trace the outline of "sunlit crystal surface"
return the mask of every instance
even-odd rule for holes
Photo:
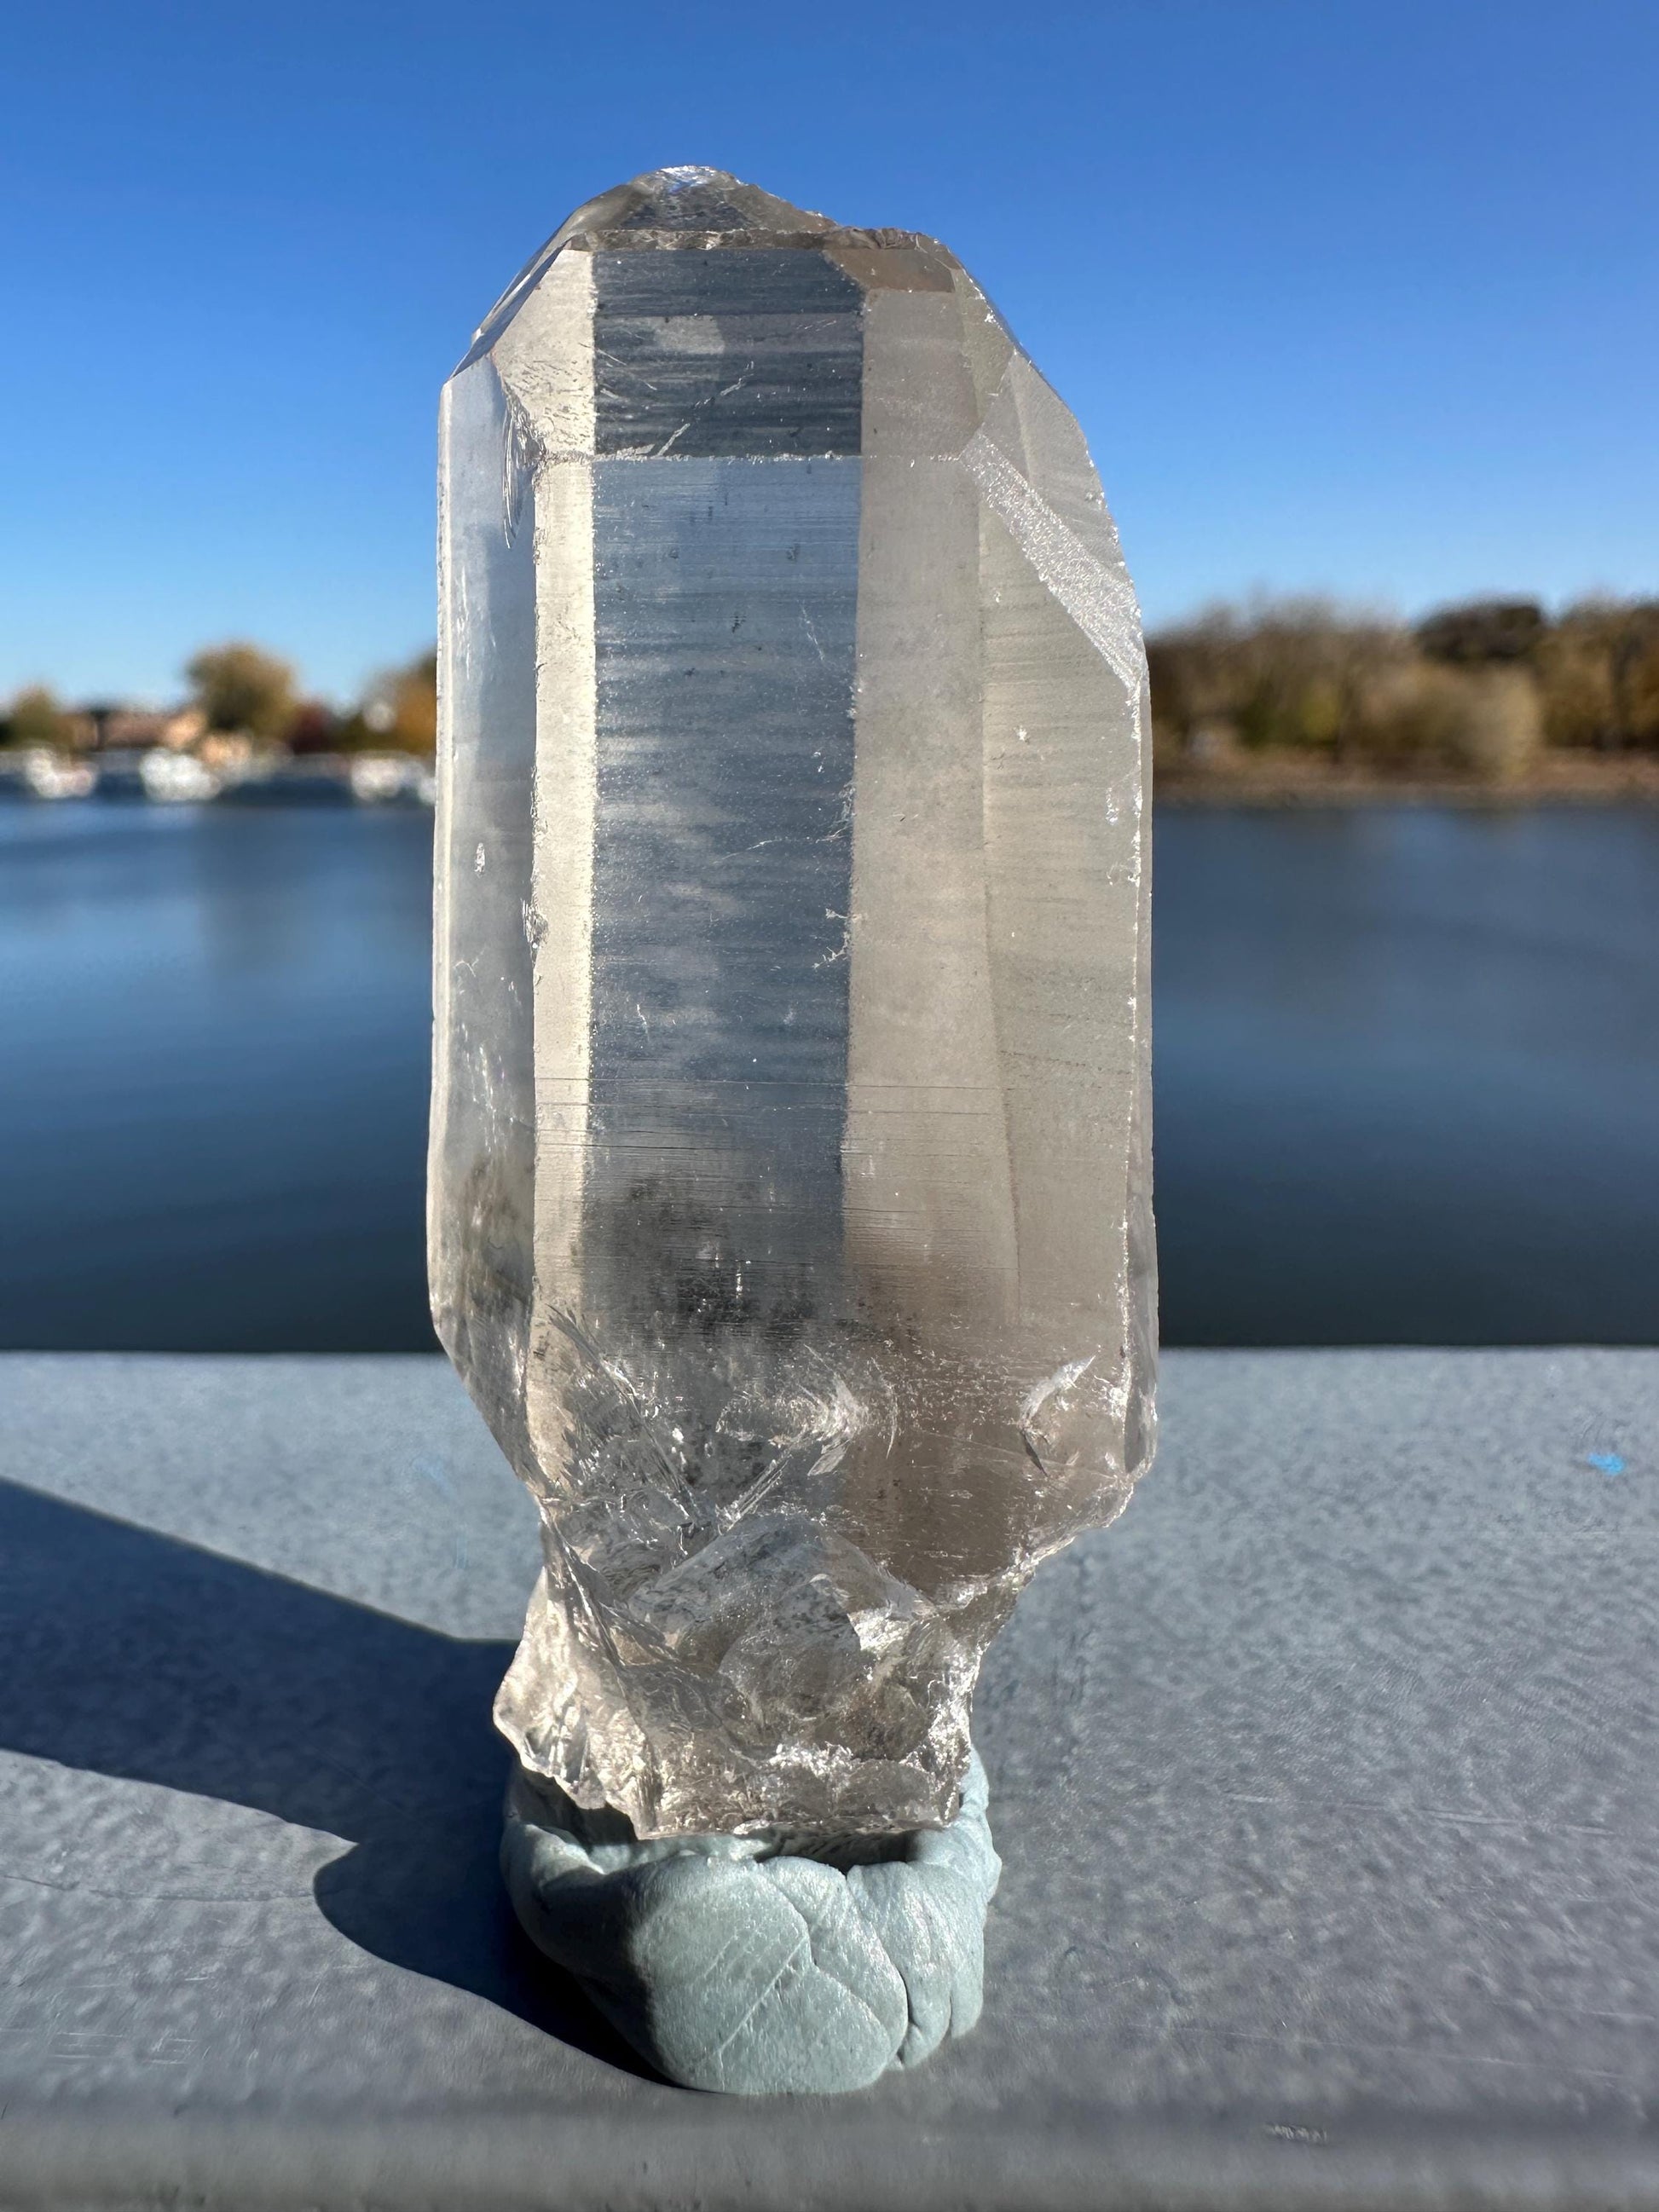
[[[653,1836],[704,1830],[876,1833],[947,1820],[955,1806],[980,1656],[1040,1559],[1120,1510],[1152,1453],[1155,1294],[1149,1158],[1147,750],[1144,659],[1133,596],[1082,434],[953,256],[926,237],[838,227],[714,171],[651,173],[581,208],[507,291],[444,392],[441,440],[441,736],[429,1266],[441,1337],[543,1516],[544,1567],[496,1716],[528,1767]]]

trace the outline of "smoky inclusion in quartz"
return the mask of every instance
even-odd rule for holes
[[[545,1563],[496,1715],[526,1769],[651,1837],[708,1831],[874,1836],[947,1821],[956,1808],[980,1658],[1040,1560],[1120,1510],[1152,1451],[1156,1319],[1149,1133],[1147,708],[1137,605],[1080,430],[953,256],[923,235],[841,227],[713,170],[648,173],[580,209],[505,294],[442,395],[441,722],[429,1243],[433,1304],[443,1343],[541,1513]]]

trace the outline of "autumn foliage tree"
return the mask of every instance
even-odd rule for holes
[[[1321,756],[1340,765],[1408,776],[1464,775],[1502,783],[1521,778],[1545,745],[1659,752],[1659,602],[1583,603],[1551,619],[1536,601],[1490,599],[1441,609],[1413,627],[1316,601],[1267,602],[1243,611],[1223,606],[1148,640],[1156,745],[1166,768],[1271,753],[1282,760]]]
[[[1534,659],[1547,728],[1553,743],[1613,751],[1659,750],[1659,602],[1586,601],[1568,609],[1540,641]]]
[[[342,725],[340,743],[347,750],[389,750],[429,757],[435,751],[437,724],[436,655],[429,652],[405,665],[386,672],[371,684],[362,706]]]
[[[398,673],[392,684],[390,700],[392,714],[391,732],[400,749],[428,755],[435,750],[437,729],[436,653],[428,653]]]

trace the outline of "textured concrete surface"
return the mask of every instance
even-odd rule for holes
[[[924,2067],[845,2099],[727,2101],[657,2082],[517,1931],[495,1866],[503,1762],[487,1712],[535,1567],[529,1506],[440,1362],[9,1357],[0,1376],[0,2204],[561,2208],[1659,2203],[1659,1352],[1383,1352],[1171,1355],[1163,1455],[1122,1523],[1045,1567],[991,1658],[976,1716],[1006,1873],[988,1921],[984,2019]]]

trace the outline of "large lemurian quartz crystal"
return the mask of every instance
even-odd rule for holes
[[[545,1565],[496,1715],[527,1769],[652,1837],[709,1830],[874,1836],[946,1821],[956,1808],[979,1659],[1040,1559],[1120,1510],[1152,1449],[1155,1289],[1149,1154],[1147,711],[1137,605],[1080,430],[951,254],[920,234],[840,227],[712,170],[650,173],[580,208],[509,288],[442,395],[440,794],[429,1267],[441,1338],[541,1512]]]

